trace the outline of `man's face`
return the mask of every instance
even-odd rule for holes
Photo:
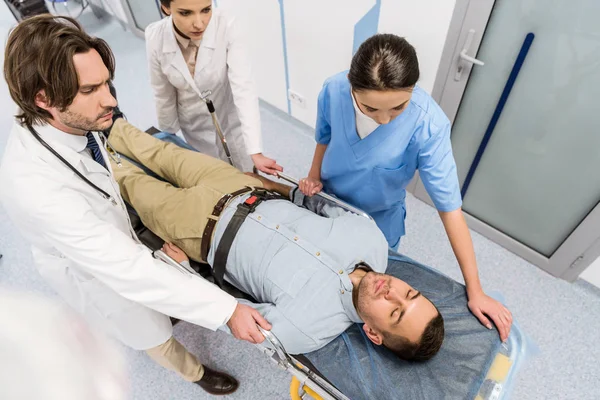
[[[439,313],[434,305],[418,291],[403,281],[389,275],[372,272],[368,272],[361,281],[354,295],[356,307],[359,315],[365,323],[364,330],[372,341],[376,344],[383,344],[383,332],[393,335],[401,336],[412,342],[418,342],[428,324]]]
[[[79,88],[78,92],[72,103],[63,111],[55,107],[45,108],[53,115],[53,125],[65,132],[79,135],[83,135],[89,131],[100,131],[109,129],[112,124],[112,110],[117,104],[116,100],[110,93],[108,86],[110,75],[98,52],[92,49],[86,53],[76,54],[73,59],[78,76]]]

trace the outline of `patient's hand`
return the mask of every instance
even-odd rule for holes
[[[258,180],[260,180],[263,185],[263,188],[272,191],[276,192],[286,197],[289,197],[290,191],[290,186],[275,182],[269,179],[263,177],[257,174],[249,172],[245,172],[244,174],[252,177]]]
[[[162,251],[169,256],[179,263],[181,263],[184,261],[189,261],[189,259],[183,250],[182,250],[173,244],[171,243],[165,243],[162,248]]]
[[[498,330],[500,337],[503,342],[507,340],[510,333],[510,329],[513,321],[511,312],[506,307],[496,300],[482,292],[476,295],[469,296],[468,307],[480,321],[484,325],[489,329],[492,329],[492,325],[486,315],[492,319]]]

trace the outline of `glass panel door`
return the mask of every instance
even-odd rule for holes
[[[600,25],[597,20],[600,10],[600,3],[596,0],[554,1],[551,6],[545,1],[497,1],[477,57],[487,64],[473,71],[454,124],[452,138],[461,184],[465,184],[470,170],[473,175],[464,197],[464,210],[549,258],[600,200],[600,111],[597,104],[600,93]],[[522,61],[522,66],[495,125],[491,132],[494,114],[501,107],[502,95],[515,64]],[[472,166],[486,131],[491,134],[476,170]],[[529,50],[517,59],[526,40],[532,41]]]
[[[518,254],[535,253],[542,267],[559,254],[563,264],[570,258],[565,256],[563,247],[571,238],[578,237],[575,246],[581,253],[600,236],[600,229],[587,235],[573,235],[586,219],[600,209],[600,109],[597,102],[600,97],[600,25],[597,18],[600,13],[600,3],[596,0],[538,0],[516,1],[495,1],[490,17],[483,15],[479,19],[488,22],[483,36],[471,33],[474,45],[467,47],[470,26],[468,10],[462,29],[463,33],[455,44],[442,84],[440,103],[453,121],[452,138],[453,150],[463,191],[464,211],[497,233],[491,234],[501,244],[511,240],[520,244],[508,246]],[[463,47],[475,58],[476,65],[460,56]],[[422,185],[417,185],[416,196],[424,198]],[[478,39],[482,43],[475,54]],[[569,268],[569,263],[559,268]]]

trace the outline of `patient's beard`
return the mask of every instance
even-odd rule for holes
[[[353,289],[352,294],[352,301],[354,306],[358,313],[358,303],[359,291],[359,287],[357,287]]]
[[[367,304],[366,303],[366,297],[365,295],[368,291],[368,283],[369,279],[367,279],[368,274],[366,274],[361,280],[357,287],[353,289],[352,298],[353,304],[361,319],[365,319],[362,315],[362,310],[366,308]]]

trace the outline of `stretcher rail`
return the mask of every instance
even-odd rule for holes
[[[355,214],[362,216],[371,220],[374,220],[370,215],[356,207],[353,206],[341,200],[322,191],[315,195],[319,196],[333,203],[337,206]],[[283,173],[277,173],[278,177],[284,180],[297,186],[299,186],[299,181]]]
[[[184,274],[192,273],[191,274],[199,275],[190,267],[182,264],[178,262],[169,256],[161,250],[157,250],[153,252],[153,257],[162,261],[176,269]]]
[[[271,360],[294,376],[300,383],[300,388],[304,387],[308,387],[323,400],[350,400],[331,385],[286,352],[283,346],[277,337],[271,332],[257,326],[268,344],[258,344],[257,347],[269,356]],[[178,262],[161,250],[157,250],[152,253],[155,258],[160,260],[184,274],[198,275],[193,269]]]
[[[340,392],[333,386],[312,371],[286,352],[282,344],[272,332],[265,330],[257,325],[259,330],[271,346],[266,346],[262,344],[256,345],[265,353],[278,365],[292,374],[300,383],[300,390],[303,386],[309,388],[324,400],[350,400],[345,395]]]

